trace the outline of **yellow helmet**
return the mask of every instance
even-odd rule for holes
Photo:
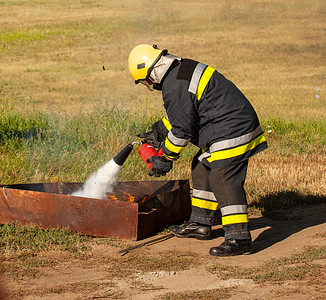
[[[153,68],[156,63],[161,57],[161,56],[166,54],[168,50],[160,50],[156,45],[150,46],[152,45],[142,44],[135,47],[131,52],[128,59],[128,64],[129,70],[134,79],[137,85],[141,80],[145,80],[150,74]]]

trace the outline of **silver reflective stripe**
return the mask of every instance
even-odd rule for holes
[[[198,158],[199,161],[203,161],[202,160],[211,156],[210,153],[206,152],[202,153]]]
[[[247,205],[229,205],[231,206],[227,206],[220,208],[222,216],[225,216],[235,214],[247,214]]]
[[[178,146],[183,147],[187,145],[190,139],[182,139],[175,136],[173,134],[171,131],[169,131],[167,136],[170,142],[171,142],[176,146]]]
[[[210,153],[219,151],[225,149],[232,148],[248,143],[258,136],[259,134],[263,133],[263,131],[260,125],[255,129],[255,130],[247,134],[234,138],[217,142],[211,145],[209,149]]]
[[[192,76],[188,90],[190,92],[194,94],[196,94],[198,85],[201,77],[205,68],[207,67],[207,65],[200,63],[198,63],[192,75]]]
[[[215,196],[213,192],[206,191],[202,190],[193,189],[193,193],[192,195],[193,197],[197,197],[202,199],[214,201],[217,201]]]

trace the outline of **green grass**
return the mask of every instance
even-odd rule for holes
[[[278,118],[272,118],[267,120],[263,120],[262,124],[266,132],[271,152],[284,155],[289,154],[297,154],[301,155],[306,154],[317,154],[326,155],[326,120],[304,120],[294,121]]]
[[[0,132],[0,145],[1,167],[0,176],[3,183],[31,182],[36,180],[47,181],[56,176],[65,181],[83,181],[93,171],[112,158],[127,144],[139,139],[135,135],[147,129],[152,119],[136,119],[129,113],[114,109],[95,111],[71,118],[60,115],[39,114],[29,113],[6,112],[1,115]],[[131,167],[136,158],[134,153],[127,165],[127,179],[131,179],[137,171],[136,166]],[[12,167],[22,169],[13,178]],[[41,174],[36,178],[32,178],[36,173]]]
[[[55,248],[59,250],[66,251],[77,254],[86,250],[87,249],[85,237],[74,233],[67,229],[62,228],[42,229],[35,225],[24,226],[15,224],[10,225],[6,224],[1,226],[0,227],[0,252],[4,253],[8,253],[12,252],[19,253],[37,253],[41,251],[54,249]]]
[[[37,41],[49,38],[49,36],[50,36],[48,32],[42,32],[40,33],[39,31],[33,32],[30,31],[25,29],[26,30],[16,31],[12,31],[6,32],[2,31],[0,35],[0,45],[3,49],[4,48],[9,46],[20,42],[20,43],[28,41],[30,42],[35,41]]]
[[[114,108],[105,110],[101,109],[73,117],[68,117],[64,115],[53,115],[42,113],[18,113],[14,111],[6,111],[1,115],[0,132],[0,147],[1,165],[0,177],[3,183],[35,182],[35,180],[48,181],[57,175],[62,181],[84,181],[89,175],[103,164],[114,157],[125,145],[134,141],[141,141],[136,134],[150,129],[150,124],[160,118],[154,116],[143,118],[136,117],[131,113]],[[121,179],[129,180],[145,177],[148,171],[137,153],[138,149],[135,145],[135,149],[128,159],[121,173]],[[186,151],[184,159],[188,159],[190,155]],[[22,171],[13,174],[13,169]]]
[[[49,181],[56,176],[62,181],[83,181],[94,171],[117,154],[125,145],[136,140],[140,141],[136,134],[150,129],[150,124],[159,119],[159,115],[137,117],[134,113],[116,108],[100,108],[91,112],[71,117],[64,115],[36,112],[32,110],[26,113],[15,110],[3,110],[0,119],[0,167],[0,177],[3,184],[9,184],[40,181]],[[310,121],[292,122],[278,118],[262,122],[270,147],[269,152],[279,154],[326,154],[326,121]],[[138,149],[136,145],[134,150],[126,162],[120,175],[120,180],[140,180],[146,178],[147,170],[137,153]],[[172,177],[179,173],[184,178],[190,177],[190,164],[192,157],[196,151],[196,147],[189,146],[175,165],[174,171],[167,178]]]

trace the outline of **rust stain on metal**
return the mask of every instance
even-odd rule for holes
[[[34,223],[44,228],[57,227],[68,227],[72,230],[87,235],[106,237],[113,237],[138,240],[148,236],[160,228],[189,217],[191,209],[189,187],[189,182],[185,180],[170,181],[118,182],[111,193],[107,193],[106,200],[71,196],[72,193],[82,187],[83,183],[41,183],[21,184],[0,186],[0,224],[16,222],[22,224]]]

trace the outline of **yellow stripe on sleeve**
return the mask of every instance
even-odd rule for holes
[[[177,146],[171,143],[168,138],[166,138],[164,144],[166,148],[167,149],[172,152],[175,153],[180,154],[185,148],[185,146],[181,147],[182,146]]]
[[[172,126],[167,118],[164,117],[162,120],[167,130],[170,131],[172,128]]]

